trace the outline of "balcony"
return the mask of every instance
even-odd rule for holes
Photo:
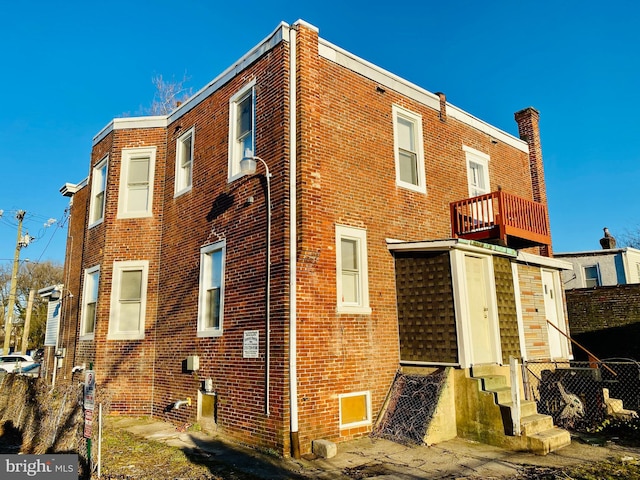
[[[461,238],[497,244],[516,249],[547,245],[551,243],[546,205],[501,191],[497,191],[471,198],[450,203],[452,234],[453,238]]]

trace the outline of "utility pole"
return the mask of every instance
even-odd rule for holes
[[[9,353],[11,335],[14,312],[17,287],[17,278],[19,263],[20,250],[22,246],[28,245],[30,237],[26,234],[26,243],[22,238],[21,233],[23,220],[25,216],[26,212],[20,209],[16,214],[16,218],[18,221],[18,225],[17,238],[14,256],[14,260],[11,281],[7,315],[6,314],[5,329],[5,335],[3,353],[5,355]]]
[[[25,320],[22,342],[20,351],[24,354],[27,354],[28,350],[28,339],[30,331],[30,322],[34,300],[36,290],[32,288],[29,293],[28,301]]]

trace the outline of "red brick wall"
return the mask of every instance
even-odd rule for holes
[[[493,192],[500,186],[506,191],[532,199],[528,154],[500,142],[494,145],[489,136],[449,116],[442,122],[439,112],[387,88],[380,91],[376,83],[318,56],[315,34],[304,30],[300,34],[300,107],[299,177],[301,185],[299,235],[299,256],[301,263],[298,270],[300,438],[303,450],[315,438],[341,440],[360,435],[367,429],[339,431],[338,394],[366,390],[371,391],[374,415],[381,407],[398,365],[398,342],[395,283],[393,261],[385,242],[386,237],[404,240],[430,240],[450,237],[449,202],[469,197],[466,157],[462,147],[466,145],[489,155],[490,188]],[[365,228],[367,232],[371,315],[336,314],[335,224]],[[396,186],[392,107],[394,103],[422,116],[427,194],[416,193]]]
[[[85,244],[87,210],[90,189],[85,186],[73,195],[70,205],[70,214],[68,228],[64,272],[64,288],[61,300],[61,310],[58,341],[59,348],[67,348],[67,354],[62,362],[62,366],[56,372],[56,383],[64,384],[70,381],[72,377],[71,372],[77,357],[77,339],[79,327],[79,305],[81,294],[83,245]],[[55,363],[53,347],[48,359],[47,373],[49,371],[48,380],[53,381],[52,373]]]
[[[168,128],[166,180],[164,195],[162,258],[170,260],[162,263],[160,290],[163,296],[158,311],[154,413],[175,422],[193,421],[196,408],[164,411],[168,404],[188,396],[195,398],[205,378],[212,378],[218,401],[217,418],[219,428],[240,440],[265,447],[282,449],[288,440],[285,413],[287,385],[285,375],[287,362],[285,348],[288,279],[285,272],[286,202],[288,164],[285,152],[287,109],[285,97],[287,54],[284,44],[280,44]],[[271,172],[272,218],[271,350],[270,415],[265,414],[265,341],[266,215],[262,176],[244,177],[228,183],[229,98],[254,79],[256,87],[256,153],[268,163]],[[224,315],[222,337],[197,338],[198,291],[201,246],[226,239]],[[192,190],[174,198],[176,139],[193,126],[195,133]],[[242,358],[243,335],[245,330],[259,330],[260,359]],[[195,373],[182,371],[181,364],[188,355],[199,355],[201,369]],[[255,200],[253,204],[246,203],[251,195]],[[259,164],[257,173],[264,173],[263,167]]]
[[[161,223],[163,204],[165,152],[165,128],[130,130],[114,130],[94,147],[92,154],[91,168],[108,155],[108,164],[105,209],[103,222],[88,229],[80,263],[78,298],[82,297],[84,269],[100,265],[100,279],[94,340],[78,340],[76,364],[93,363],[98,391],[108,392],[111,411],[132,414],[151,414],[151,408],[155,346],[155,321],[158,298],[159,262],[161,239]],[[114,261],[149,260],[149,266],[146,303],[145,336],[144,340],[107,340]],[[157,146],[153,189],[153,217],[127,219],[117,218],[122,149],[143,146]],[[81,310],[77,314],[76,332],[79,328]],[[90,185],[83,190],[89,198],[91,189]],[[86,217],[90,202],[88,197],[85,202]]]
[[[95,342],[80,342],[77,361],[95,361],[99,385],[112,393],[112,408],[127,413],[149,413],[177,423],[196,421],[196,406],[166,412],[167,405],[190,396],[195,401],[203,379],[212,377],[218,400],[218,425],[223,431],[243,441],[289,453],[288,330],[289,115],[288,106],[288,45],[282,42],[165,129],[114,130],[93,149],[92,165],[110,153],[105,222],[89,230],[79,270],[101,264],[101,282]],[[374,417],[381,407],[399,363],[397,312],[394,263],[384,239],[419,240],[450,238],[449,202],[468,197],[465,145],[488,154],[491,190],[500,186],[506,191],[532,199],[528,155],[449,117],[389,89],[378,91],[376,83],[318,56],[318,34],[301,25],[298,36],[297,212],[298,396],[301,453],[309,452],[312,439],[344,440],[367,433],[370,426],[340,431],[338,394],[370,390]],[[272,240],[270,415],[265,415],[265,198],[260,175],[227,182],[229,98],[253,79],[256,83],[256,151],[270,166],[273,211]],[[145,340],[139,341],[106,340],[113,261],[145,259],[150,262]],[[335,224],[365,228],[367,233],[371,315],[338,314],[336,310]],[[157,146],[153,218],[116,220],[121,148],[145,145]],[[196,337],[200,247],[226,239],[224,333],[220,338]],[[397,188],[394,161],[392,107],[396,103],[423,117],[427,194]],[[174,198],[176,138],[195,125],[193,189]],[[260,330],[260,359],[242,359],[242,337],[245,330]],[[186,373],[182,364],[188,355],[200,356],[200,371]]]

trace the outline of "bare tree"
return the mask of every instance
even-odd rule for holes
[[[43,263],[27,262],[22,263],[18,271],[15,303],[14,324],[15,334],[19,339],[26,315],[27,303],[30,289],[38,290],[48,286],[61,284],[63,277],[63,265],[48,261]],[[29,348],[39,347],[43,344],[45,335],[47,314],[47,301],[36,294],[34,301],[31,318],[29,340]],[[0,315],[1,322],[0,329],[4,337],[4,323],[9,297],[12,265],[8,264],[0,265]]]
[[[150,107],[144,112],[149,115],[166,115],[170,113],[181,103],[188,99],[192,94],[192,87],[186,88],[185,85],[189,79],[186,74],[179,81],[172,78],[170,81],[165,80],[162,74],[158,74],[151,79],[156,89],[153,101]]]
[[[620,246],[626,247],[630,247],[640,249],[640,224],[632,230],[627,229],[620,235],[619,242]]]

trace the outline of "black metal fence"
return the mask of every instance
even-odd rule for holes
[[[556,425],[570,430],[581,431],[588,431],[598,426],[608,417],[629,418],[633,417],[635,411],[640,411],[640,362],[629,359],[615,358],[599,361],[581,362],[577,361],[547,362],[528,361],[523,366],[523,377],[526,399],[536,401],[539,413],[551,415]]]

